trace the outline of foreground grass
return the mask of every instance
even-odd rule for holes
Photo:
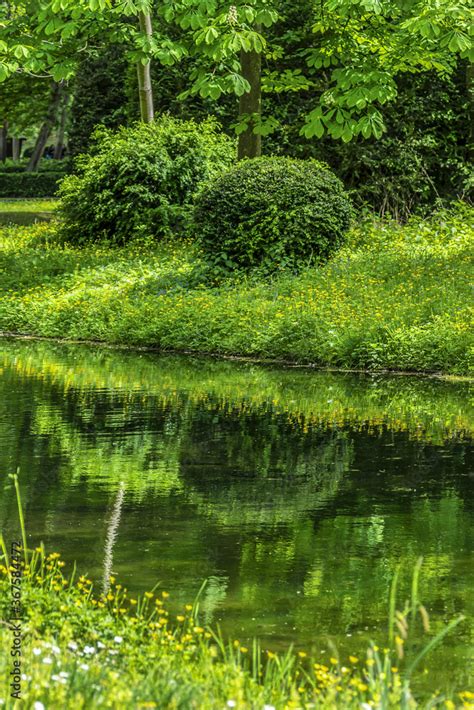
[[[108,590],[94,594],[92,583],[87,577],[65,576],[60,556],[55,553],[47,555],[41,546],[31,554],[26,565],[22,564],[22,622],[21,691],[23,705],[36,708],[197,708],[204,710],[228,708],[259,708],[263,710],[301,708],[346,709],[440,707],[474,709],[474,695],[466,690],[447,697],[438,693],[420,702],[414,697],[410,685],[410,677],[435,640],[431,641],[409,664],[404,661],[408,627],[420,616],[426,625],[426,613],[412,594],[412,606],[392,617],[400,631],[393,635],[393,647],[381,649],[373,643],[364,660],[350,655],[347,659],[333,657],[325,664],[309,659],[304,652],[286,654],[262,653],[257,643],[249,650],[237,641],[225,643],[213,630],[199,626],[199,601],[187,605],[173,619],[167,609],[168,592],[153,590],[136,600],[112,577]],[[10,685],[12,630],[4,621],[0,628],[0,706],[14,707]],[[17,561],[5,559],[9,555],[4,546],[4,565],[0,566],[0,609],[4,620],[10,619],[11,587],[10,573],[19,568]],[[447,633],[459,620],[445,628]]]
[[[474,224],[474,209],[462,204],[455,211],[439,213],[427,221],[418,220],[402,227],[394,223],[367,223],[352,231],[348,245],[330,262],[322,267],[309,269],[297,277],[283,274],[270,281],[252,277],[247,280],[233,279],[214,287],[196,246],[189,243],[151,245],[137,244],[122,249],[102,247],[76,249],[59,243],[54,225],[4,228],[0,234],[0,330],[12,332],[182,350],[274,358],[348,368],[391,369],[468,374],[473,372],[471,285]]]

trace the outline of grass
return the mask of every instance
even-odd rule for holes
[[[0,199],[0,214],[7,213],[32,212],[52,212],[56,208],[57,200],[53,199]]]
[[[418,598],[418,584],[421,562],[416,566],[413,576],[411,598],[401,611],[396,611],[398,574],[394,577],[390,598],[389,639],[385,648],[371,643],[364,659],[353,656],[341,660],[336,653],[327,663],[318,663],[303,651],[280,654],[262,651],[257,641],[249,648],[236,641],[224,641],[217,630],[200,626],[198,597],[173,618],[167,608],[169,593],[157,587],[135,599],[111,576],[106,589],[95,592],[91,580],[84,575],[77,577],[74,568],[68,576],[58,553],[46,554],[43,545],[27,552],[24,520],[19,515],[24,557],[11,558],[1,535],[2,563],[0,570],[0,607],[3,619],[9,619],[13,572],[21,570],[22,635],[21,682],[22,703],[37,710],[47,707],[80,708],[197,708],[204,710],[231,708],[271,710],[343,708],[349,710],[430,707],[474,709],[474,694],[466,690],[447,696],[436,691],[430,698],[416,699],[411,684],[412,678],[427,655],[463,618],[455,619],[421,648],[410,647],[410,632],[421,622],[429,635],[429,618]],[[8,708],[15,706],[10,695],[11,647],[14,637],[12,628],[5,621],[0,627],[0,668],[3,680],[0,686],[0,704]],[[14,475],[19,511],[21,507],[18,479]]]
[[[0,235],[0,330],[11,332],[72,339],[85,339],[170,350],[234,354],[344,368],[383,369],[437,372],[462,375],[473,373],[471,284],[474,223],[474,209],[461,203],[455,210],[440,212],[428,220],[414,220],[403,227],[394,222],[367,222],[352,229],[348,244],[326,266],[308,269],[296,277],[283,273],[269,281],[254,275],[246,279],[233,278],[214,286],[197,246],[186,242],[154,244],[138,243],[122,248],[99,246],[78,249],[61,243],[54,225],[2,228]]]

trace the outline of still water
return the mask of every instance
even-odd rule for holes
[[[223,633],[244,641],[258,635],[264,647],[280,649],[291,643],[323,657],[360,652],[371,638],[385,643],[389,587],[395,570],[401,565],[400,608],[409,594],[410,575],[418,556],[423,556],[420,596],[430,615],[433,631],[462,613],[468,617],[430,658],[430,683],[468,688],[472,672],[474,585],[474,481],[472,463],[472,391],[468,383],[423,378],[354,375],[143,353],[129,353],[89,347],[3,339],[0,343],[0,523],[7,538],[17,531],[15,496],[7,474],[19,470],[30,543],[41,541],[94,578],[99,586],[112,571],[130,590],[143,591],[160,582],[177,608],[193,600],[203,580],[208,579],[201,601],[202,623],[220,624]]]

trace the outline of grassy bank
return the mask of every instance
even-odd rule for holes
[[[135,600],[112,576],[107,589],[96,593],[88,577],[65,573],[64,564],[57,553],[46,555],[42,546],[30,553],[25,566],[16,547],[11,556],[2,541],[4,554],[0,568],[0,609],[4,620],[11,619],[12,578],[21,573],[22,634],[21,659],[21,694],[23,705],[36,708],[198,708],[202,710],[229,708],[272,710],[296,708],[346,709],[440,707],[474,709],[474,695],[465,689],[445,694],[438,691],[429,698],[415,698],[410,681],[422,667],[429,652],[461,620],[455,620],[435,638],[431,637],[423,648],[410,648],[409,632],[414,623],[428,625],[426,613],[417,600],[417,571],[414,576],[411,603],[399,615],[394,615],[396,594],[394,585],[388,647],[381,648],[372,643],[364,658],[340,658],[335,649],[333,658],[319,663],[302,652],[282,654],[262,651],[256,641],[250,649],[235,641],[224,642],[216,631],[199,625],[199,599],[184,606],[181,613],[171,615],[167,609],[168,593],[158,587]],[[10,678],[13,662],[10,652],[14,639],[13,628],[4,622],[0,627],[0,704],[7,708],[17,707],[11,697]]]
[[[0,329],[4,331],[173,349],[228,354],[241,354],[350,368],[389,369],[469,374],[473,371],[471,287],[474,210],[462,204],[456,210],[402,226],[395,223],[366,223],[352,230],[348,245],[323,267],[310,269],[296,277],[283,274],[270,281],[255,277],[211,285],[209,275],[197,247],[191,243],[137,244],[122,248],[99,247],[78,249],[60,244],[53,225],[4,227],[0,235],[0,266],[1,278]]]

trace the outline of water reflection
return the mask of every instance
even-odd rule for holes
[[[461,611],[472,618],[474,571],[472,552],[473,493],[470,467],[472,427],[468,385],[416,378],[388,378],[263,368],[252,365],[124,353],[42,343],[5,341],[0,344],[0,471],[2,527],[11,532],[16,503],[6,475],[20,466],[28,526],[34,542],[42,538],[50,549],[56,549],[104,585],[112,570],[133,590],[149,589],[158,580],[171,591],[176,607],[192,600],[204,578],[209,578],[201,603],[204,623],[219,622],[225,632],[245,639],[257,634],[269,645],[277,647],[292,642],[321,653],[334,641],[342,654],[384,631],[390,580],[399,562],[407,573],[402,594],[408,595],[408,572],[420,554],[425,557],[421,590],[435,628]],[[436,673],[451,674],[466,685],[469,651],[474,627],[469,620],[431,661]]]

